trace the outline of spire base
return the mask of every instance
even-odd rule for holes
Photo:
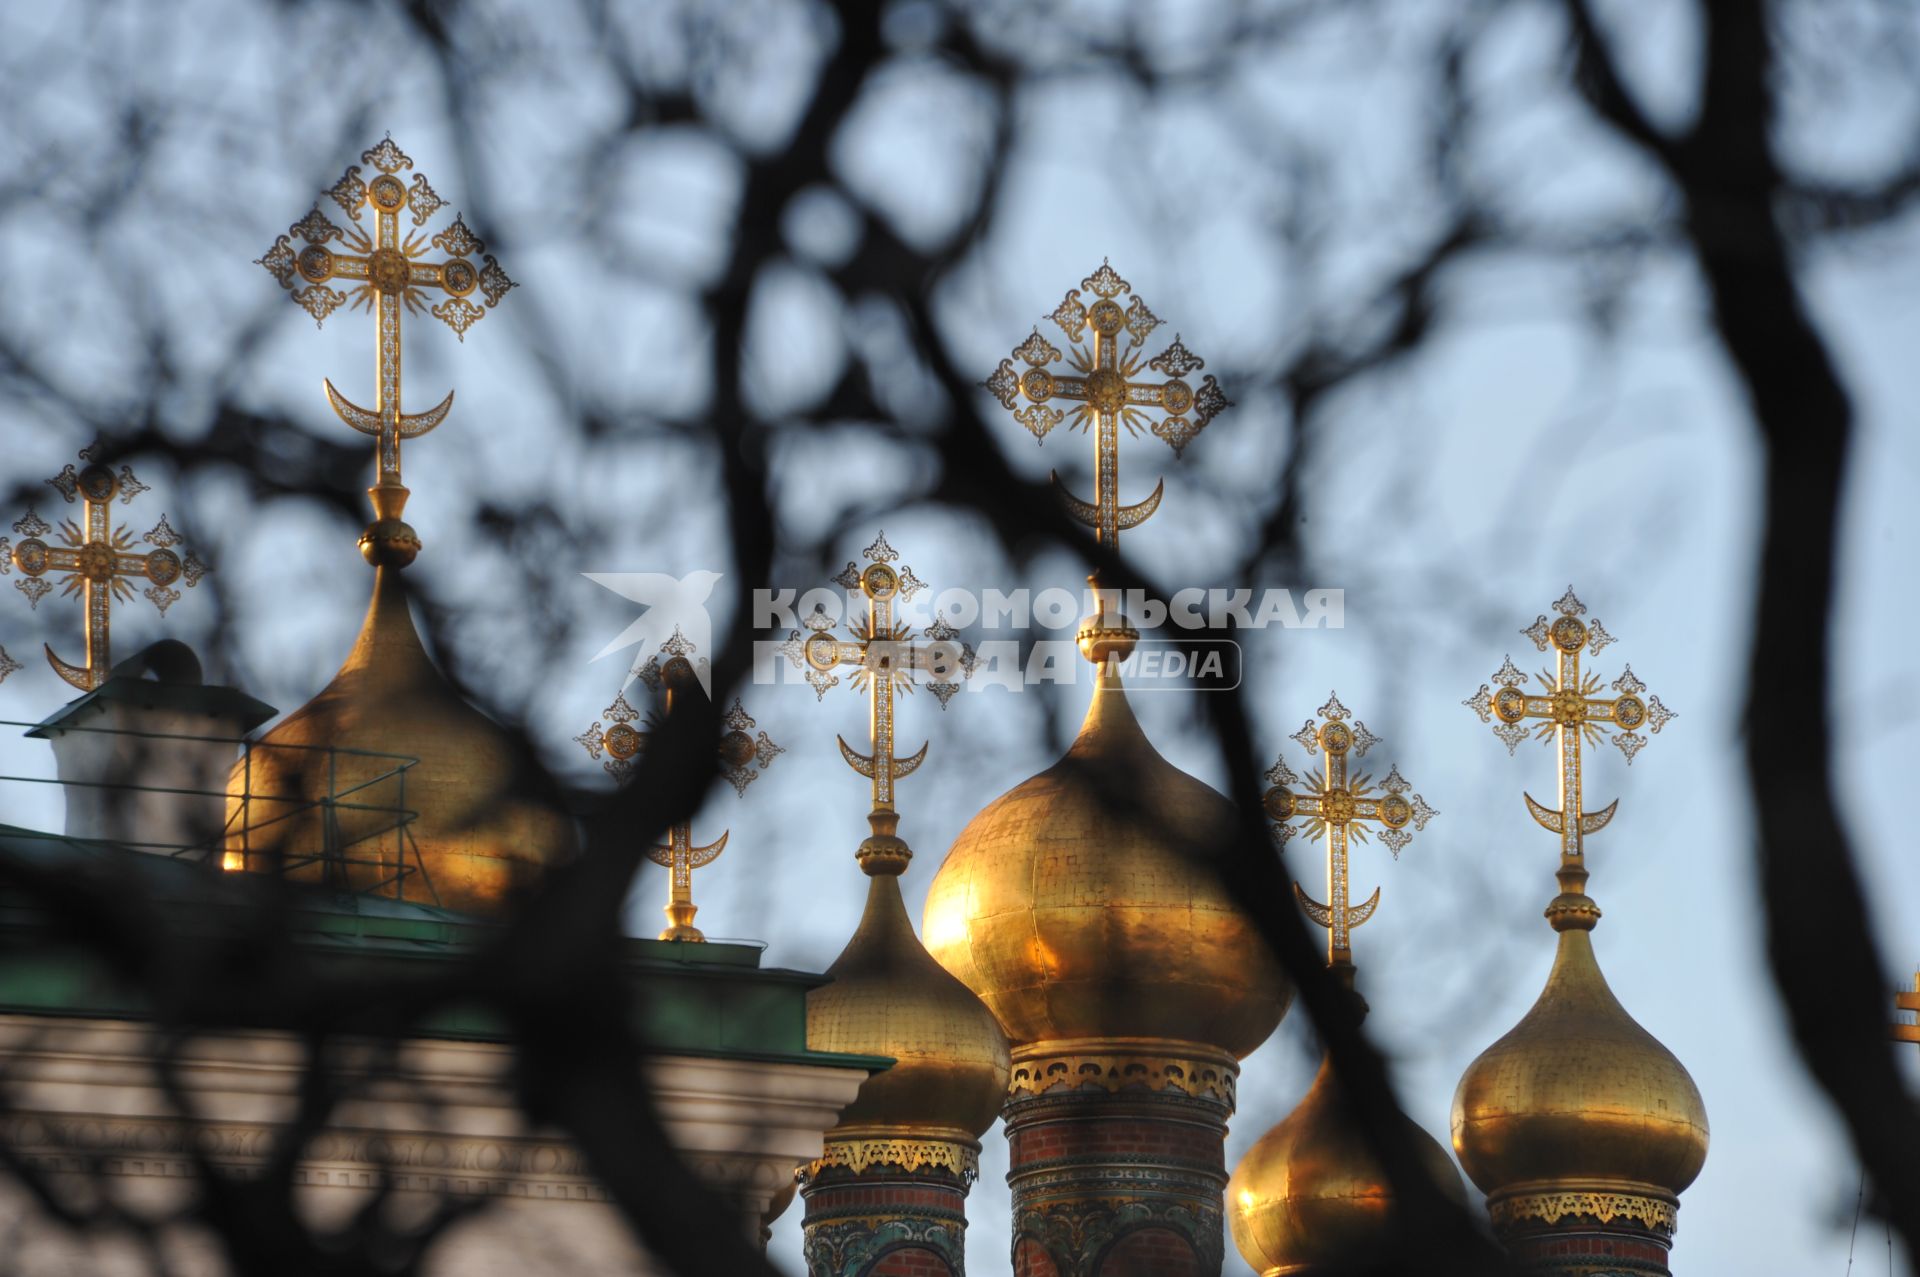
[[[413,562],[422,548],[422,543],[414,529],[400,518],[411,491],[398,483],[382,483],[366,489],[377,517],[367,527],[358,540],[359,550],[369,564],[376,567],[404,568]]]
[[[1557,933],[1572,930],[1592,931],[1602,915],[1600,908],[1585,892],[1584,887],[1589,875],[1580,862],[1570,861],[1563,864],[1557,875],[1562,891],[1547,907],[1543,914]]]
[[[692,925],[698,907],[690,902],[675,902],[665,905],[663,911],[671,924],[657,935],[659,941],[689,942],[696,943],[704,942],[706,938],[702,932]]]
[[[1124,661],[1132,654],[1139,640],[1139,632],[1120,610],[1117,593],[1100,589],[1098,574],[1089,574],[1087,584],[1095,592],[1096,604],[1094,612],[1085,619],[1076,634],[1076,644],[1085,659],[1103,669]]]
[[[897,876],[905,872],[913,856],[910,846],[897,836],[898,814],[890,811],[873,811],[868,818],[872,834],[861,842],[856,852],[856,859],[863,871],[870,876],[892,875]]]

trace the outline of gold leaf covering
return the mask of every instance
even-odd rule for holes
[[[498,914],[516,891],[532,886],[544,868],[574,854],[573,823],[563,811],[517,796],[520,759],[508,734],[457,694],[428,657],[414,627],[396,566],[380,566],[372,602],[353,650],[335,677],[318,695],[271,730],[234,768],[229,785],[228,864],[244,849],[247,869],[274,870],[281,862],[320,856],[326,834],[322,800],[331,792],[356,807],[335,806],[340,836],[350,857],[386,856],[388,864],[350,866],[349,886],[366,891],[391,875],[396,838],[388,829],[402,807],[418,814],[408,829],[441,905],[475,914]],[[292,879],[319,880],[323,869],[318,860],[287,872]],[[354,750],[419,760],[399,778],[394,757],[361,757]],[[431,901],[416,875],[407,881],[407,899]],[[334,747],[331,780],[327,752],[307,747]],[[393,895],[390,883],[378,893]]]
[[[1083,729],[1063,760],[989,804],[958,836],[931,887],[923,927],[928,951],[990,1006],[1016,1047],[1046,1041],[1125,1038],[1205,1044],[1243,1058],[1268,1037],[1285,1012],[1293,991],[1251,919],[1237,907],[1203,850],[1227,846],[1239,823],[1227,798],[1168,763],[1146,739],[1128,703],[1119,676],[1103,663]]]
[[[808,993],[808,1045],[811,1050],[893,1057],[895,1066],[870,1078],[842,1116],[837,1132],[858,1128],[885,1128],[969,1143],[990,1127],[999,1113],[1008,1082],[1009,1044],[985,1006],[928,954],[912,931],[894,872],[879,872],[869,877],[869,894],[863,918],[844,951],[827,972],[832,982]]]
[[[1317,1271],[1343,1271],[1375,1257],[1388,1231],[1394,1195],[1362,1132],[1349,1119],[1329,1060],[1324,1059],[1311,1089],[1291,1114],[1254,1144],[1235,1169],[1227,1190],[1228,1219],[1235,1247],[1261,1277]],[[1465,1194],[1451,1158],[1433,1138],[1409,1120],[1407,1128],[1425,1168],[1444,1193],[1464,1205]]]
[[[1702,1099],[1691,1077],[1671,1052],[1630,1017],[1611,992],[1594,958],[1589,926],[1555,920],[1561,928],[1556,959],[1540,998],[1515,1028],[1481,1054],[1461,1079],[1452,1108],[1453,1145],[1467,1174],[1487,1193],[1496,1215],[1505,1198],[1530,1199],[1573,1191],[1670,1203],[1700,1172],[1708,1150],[1709,1129]]]

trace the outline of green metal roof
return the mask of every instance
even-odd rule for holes
[[[761,966],[761,948],[751,943],[624,941],[624,965],[632,975],[634,1025],[653,1052],[880,1070],[893,1064],[889,1058],[809,1051],[806,1045],[805,993],[828,982],[826,975]],[[205,862],[139,853],[113,844],[51,835],[0,824],[0,870],[73,872],[133,890],[195,932],[217,931],[259,911],[264,882],[255,875],[223,875]],[[293,899],[286,919],[298,945],[339,953],[343,962],[381,966],[422,961],[451,962],[472,954],[500,932],[498,924],[434,906],[280,883]],[[0,1012],[139,1019],[147,1015],[137,991],[117,981],[99,956],[60,942],[47,907],[18,889],[0,890]],[[447,1009],[417,1031],[422,1035],[501,1041],[508,1036],[499,1018],[486,1008]]]

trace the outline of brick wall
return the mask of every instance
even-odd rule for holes
[[[1192,1097],[1178,1091],[1064,1086],[1039,1094],[1016,1095],[1004,1108],[1016,1228],[1026,1235],[1015,1249],[1014,1277],[1058,1277],[1100,1257],[1094,1277],[1219,1277],[1222,1268],[1226,1104],[1209,1097]],[[1045,1247],[1079,1247],[1079,1253],[1046,1254]]]
[[[868,1272],[868,1277],[953,1277],[954,1271],[942,1257],[933,1251],[919,1248],[906,1248],[886,1254]]]
[[[1224,1167],[1222,1126],[1180,1120],[1167,1114],[1139,1115],[1102,1112],[1093,1104],[1080,1112],[1061,1111],[1008,1130],[1011,1163],[1014,1168],[1061,1158],[1109,1157],[1130,1159],[1146,1158],[1178,1164]]]
[[[1095,1277],[1199,1277],[1200,1265],[1192,1244],[1185,1238],[1169,1229],[1147,1228],[1128,1234],[1117,1243],[1102,1262]]]
[[[951,1171],[929,1167],[909,1171],[900,1166],[881,1164],[856,1173],[843,1165],[820,1168],[802,1188],[808,1263],[830,1269],[833,1277],[957,1277],[964,1269],[963,1245],[967,1183]]]
[[[1059,1270],[1042,1247],[1030,1239],[1021,1239],[1016,1246],[1014,1253],[1014,1277],[1059,1277]]]
[[[1668,1244],[1661,1237],[1635,1229],[1610,1229],[1588,1221],[1563,1219],[1559,1228],[1545,1228],[1522,1235],[1510,1234],[1503,1239],[1511,1257],[1523,1271],[1547,1276],[1558,1273],[1587,1273],[1600,1264],[1611,1270],[1657,1277],[1670,1277]]]

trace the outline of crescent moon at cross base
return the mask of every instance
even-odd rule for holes
[[[1116,525],[1121,529],[1131,529],[1143,523],[1155,513],[1164,495],[1164,478],[1156,484],[1155,491],[1147,498],[1135,504],[1120,506]],[[1050,479],[1058,495],[1074,518],[1090,527],[1099,527],[1099,506],[1081,500],[1070,493],[1056,471],[1050,471]]]
[[[328,400],[338,416],[353,429],[377,437],[381,432],[383,421],[381,414],[363,408],[346,399],[332,384],[330,379],[322,379]],[[429,432],[442,422],[449,413],[454,400],[454,391],[450,392],[437,406],[420,413],[400,415],[400,433],[403,438],[415,438]]]
[[[898,758],[894,759],[893,775],[895,779],[903,778],[917,770],[926,757],[930,742],[926,742],[914,755],[907,758]]]
[[[1523,796],[1534,819],[1538,823],[1551,832],[1558,834],[1563,832],[1563,816],[1561,812],[1546,808],[1523,792]],[[1608,824],[1617,810],[1618,803],[1618,798],[1600,811],[1582,813],[1580,819],[1580,831],[1583,835],[1598,832]]]
[[[42,644],[47,658],[57,674],[68,683],[84,692],[94,690],[91,672],[87,667],[73,665],[64,661],[56,655],[50,645]]]

